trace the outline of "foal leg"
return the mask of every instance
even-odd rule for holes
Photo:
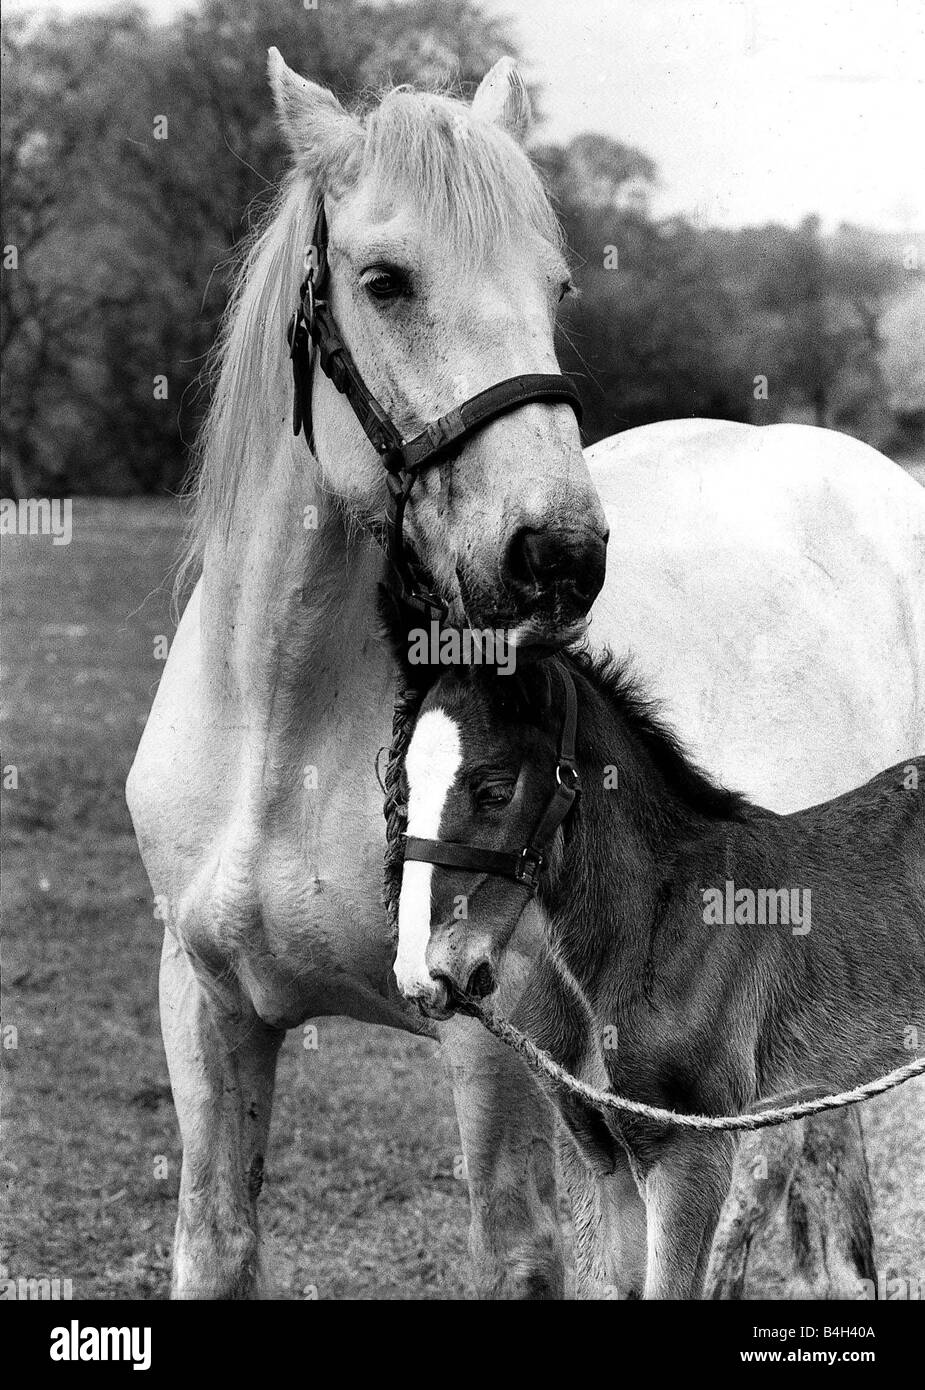
[[[731,1182],[736,1143],[731,1135],[694,1134],[668,1142],[647,1174],[645,1184],[648,1225],[648,1254],[645,1299],[694,1299],[702,1297],[714,1234]]]
[[[471,1216],[469,1241],[477,1295],[489,1299],[554,1299],[564,1297],[563,1236],[557,1207],[555,1116],[518,1057],[471,1019],[458,1016],[440,1027],[441,1041],[450,1072],[468,1178]]]
[[[246,1001],[236,998],[225,1009],[207,996],[185,952],[171,932],[165,932],[159,983],[162,1029],[183,1146],[178,1218],[175,1239],[172,1296],[179,1298],[242,1299],[258,1296],[261,1284],[256,1206],[263,1179],[277,1055],[284,1034],[263,1024]]]

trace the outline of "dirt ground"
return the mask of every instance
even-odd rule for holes
[[[3,765],[17,768],[18,787],[3,797],[4,1145],[0,1173],[0,1262],[11,1276],[70,1278],[75,1298],[161,1298],[167,1293],[180,1152],[157,1018],[156,983],[161,932],[124,803],[123,782],[163,666],[154,654],[157,637],[171,635],[167,573],[175,554],[179,523],[170,503],[74,500],[72,544],[54,547],[48,537],[3,539],[5,709],[2,728]],[[287,1298],[453,1298],[467,1295],[466,1186],[453,1175],[459,1146],[449,1089],[434,1044],[339,1019],[320,1021],[318,1050],[305,1050],[300,1032],[289,1037],[281,1061],[263,1217],[278,1287]],[[925,1280],[925,1090],[922,1084],[868,1105],[864,1114],[876,1200],[875,1218],[880,1272]]]

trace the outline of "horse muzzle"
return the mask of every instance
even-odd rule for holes
[[[427,947],[426,964],[434,989],[430,1007],[446,1011],[443,1016],[465,1009],[470,1000],[481,1000],[492,994],[497,987],[497,975],[491,956],[491,943],[485,938],[474,937],[451,929],[444,931],[434,929]]]
[[[596,530],[542,530],[521,526],[508,541],[501,561],[502,604],[486,611],[486,604],[478,602],[478,591],[467,594],[464,576],[458,575],[467,613],[472,621],[474,610],[479,617],[472,625],[507,632],[518,649],[557,650],[583,634],[591,608],[605,582],[607,534]]]
[[[422,961],[413,965],[409,962],[398,960],[394,972],[399,992],[405,1001],[416,1006],[425,1017],[439,1021],[449,1019],[457,1010],[457,1002],[453,995],[453,985],[448,979],[432,975]]]
[[[423,1015],[435,1021],[446,1021],[457,1012],[457,1005],[453,1000],[450,986],[444,980],[432,978],[427,990],[412,997]]]

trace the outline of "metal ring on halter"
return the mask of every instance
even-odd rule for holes
[[[578,770],[574,765],[566,763],[559,763],[556,768],[555,777],[558,785],[569,791],[578,791],[580,787],[580,779]],[[563,774],[567,774],[567,778],[563,782]]]

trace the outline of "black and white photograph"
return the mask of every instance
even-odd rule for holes
[[[682,1340],[701,1318],[729,1364],[881,1362],[925,1296],[925,15],[916,0],[5,0],[2,29],[2,742],[2,1103],[0,1299],[13,1302],[31,1364],[120,1361],[144,1371],[181,1367],[169,1302],[588,1301],[628,1304],[595,1320],[595,1336]],[[311,1336],[312,1309],[277,1324]]]

